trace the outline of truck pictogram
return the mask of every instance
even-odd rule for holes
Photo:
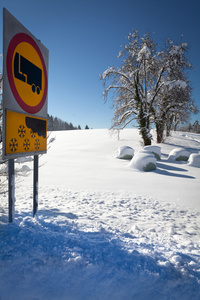
[[[14,77],[32,86],[32,90],[34,94],[36,91],[39,96],[41,89],[42,91],[42,70],[34,64],[24,57],[17,52],[15,53],[14,62]]]

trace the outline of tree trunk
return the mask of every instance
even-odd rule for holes
[[[176,131],[177,127],[177,126],[179,122],[177,119],[176,115],[175,114],[174,121],[174,126],[173,130]]]
[[[166,120],[166,135],[167,137],[170,136],[170,133],[172,129],[173,123],[174,122],[176,122],[176,118],[173,114],[172,116],[168,116]]]
[[[149,118],[144,115],[143,112],[141,112],[140,117],[138,121],[140,130],[140,134],[141,134],[143,140],[144,146],[151,145],[152,135],[151,137],[149,126]]]
[[[161,143],[163,142],[164,128],[164,124],[163,122],[159,122],[159,124],[157,121],[156,126],[157,141],[157,143]]]
[[[177,129],[178,123],[180,122],[176,121],[178,122],[175,122],[174,127],[174,131],[178,130]]]
[[[166,122],[166,136],[168,137],[170,134],[170,132],[172,128],[173,120],[173,116],[169,118]]]
[[[142,128],[144,129],[141,129],[141,134],[143,139],[144,145],[145,146],[151,145],[151,135],[149,131],[149,129],[147,132],[146,128]]]
[[[140,133],[142,137],[144,145],[144,146],[151,145],[151,141],[152,137],[150,133],[150,128],[149,130],[150,125],[149,116],[147,106],[147,98],[145,102],[141,99],[139,91],[139,79],[138,74],[137,74],[134,80],[135,96],[135,101],[137,105],[138,111],[139,111],[137,120],[139,125]]]

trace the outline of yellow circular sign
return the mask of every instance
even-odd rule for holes
[[[21,42],[23,43],[18,44],[14,51],[13,58],[13,73],[14,83],[19,95],[24,102],[28,105],[33,107],[38,105],[43,97],[44,91],[43,85],[44,83],[44,73],[41,61],[37,52],[33,46],[25,42]]]
[[[14,36],[9,45],[7,53],[7,72],[10,85],[11,89],[16,100],[22,109],[29,113],[36,113],[40,111],[44,104],[46,99],[47,93],[47,75],[46,68],[42,54],[38,46],[34,40],[28,35],[23,33],[21,33]]]

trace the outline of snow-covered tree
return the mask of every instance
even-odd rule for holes
[[[119,57],[125,57],[122,67],[117,69],[113,67],[106,70],[101,76],[101,78],[104,82],[105,91],[104,92],[104,99],[107,101],[108,93],[113,90],[113,108],[115,108],[112,128],[123,128],[133,120],[137,120],[141,135],[143,139],[144,145],[151,145],[150,123],[151,112],[151,106],[149,99],[148,91],[155,80],[154,76],[155,60],[154,58],[155,54],[155,45],[151,38],[150,34],[146,34],[142,39],[136,30],[133,33],[129,34],[128,39],[129,42],[119,54]]]
[[[196,133],[200,133],[200,127],[199,122],[200,121],[196,120],[193,125],[192,127],[192,131]]]
[[[188,47],[186,43],[182,43],[176,46],[171,40],[167,40],[165,45],[165,49],[157,54],[161,72],[160,75],[160,87],[159,92],[155,100],[153,111],[154,121],[156,126],[157,136],[157,143],[162,142],[164,129],[166,128],[167,134],[168,136],[173,124],[176,129],[177,123],[186,121],[191,113],[195,113],[197,109],[191,96],[191,87],[187,75],[186,71],[192,67],[187,58]]]
[[[172,123],[186,113],[192,112],[196,109],[191,98],[191,90],[189,82],[187,78],[186,70],[192,67],[188,61],[186,56],[187,52],[187,44],[183,43],[176,45],[171,41],[167,39],[164,50],[157,52],[157,47],[149,33],[140,38],[138,31],[134,31],[128,35],[128,44],[124,46],[122,51],[120,51],[119,56],[124,58],[122,67],[118,68],[112,67],[107,69],[101,76],[105,89],[103,94],[106,102],[111,91],[113,98],[112,106],[114,109],[114,115],[112,128],[123,128],[133,120],[137,120],[138,126],[145,145],[151,145],[150,123],[154,122],[156,126],[157,136],[157,142],[163,141],[163,132],[167,122],[171,120]]]

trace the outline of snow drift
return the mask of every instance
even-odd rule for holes
[[[132,147],[126,146],[122,146],[118,148],[117,158],[122,159],[132,159],[134,155],[134,149]]]
[[[152,152],[145,150],[141,150],[134,156],[129,165],[131,167],[137,169],[141,171],[146,171],[144,172],[152,171],[156,169],[156,159]]]
[[[192,153],[189,158],[189,165],[196,167],[200,167],[200,154],[194,153]]]
[[[172,150],[169,155],[168,160],[171,161],[188,161],[188,160],[190,156],[191,152],[188,151],[184,149],[180,148],[176,148]]]
[[[84,130],[52,133],[51,138],[55,138],[47,155],[40,157],[39,182],[39,209],[37,219],[32,219],[32,174],[16,179],[15,223],[8,224],[8,201],[6,193],[1,195],[0,222],[0,300],[41,300],[45,299],[52,300],[108,300],[112,299],[119,300],[163,300],[168,299],[199,300],[200,290],[200,215],[199,186],[200,174],[199,169],[186,162],[168,162],[168,155],[175,147],[182,147],[193,153],[199,154],[200,140],[198,135],[191,139],[185,135],[175,133],[161,145],[161,160],[156,162],[156,170],[149,172],[142,172],[129,167],[127,160],[116,159],[114,155],[119,147],[129,145],[137,152],[142,150],[137,130],[127,129],[120,133],[120,140],[115,136],[111,137],[107,130]],[[24,162],[31,169],[32,162]],[[28,168],[20,166],[26,172]]]

